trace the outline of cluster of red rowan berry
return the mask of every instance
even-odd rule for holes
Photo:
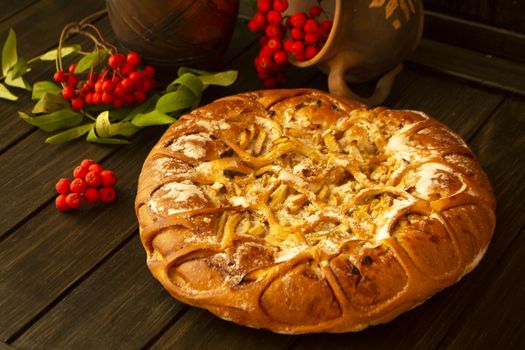
[[[148,92],[155,88],[157,84],[153,76],[156,70],[151,66],[147,66],[140,70],[141,57],[135,52],[131,52],[127,55],[115,53],[109,56],[108,63],[109,67],[104,68],[101,72],[97,74],[92,70],[87,73],[84,81],[81,81],[81,74],[75,74],[77,65],[74,63],[69,66],[67,74],[65,71],[57,71],[54,75],[54,80],[58,83],[63,84],[62,95],[66,100],[69,100],[73,109],[78,110],[82,109],[86,105],[113,105],[116,109],[126,105],[138,104],[144,101],[147,97]]]
[[[259,53],[254,62],[259,77],[263,80],[265,87],[272,88],[284,83],[284,76],[283,69],[289,61],[288,54],[292,55],[295,60],[300,61],[310,60],[320,51],[327,39],[332,27],[332,21],[327,18],[320,22],[320,17],[323,12],[322,6],[316,5],[310,7],[308,13],[300,12],[283,17],[282,13],[288,8],[288,0],[257,0],[258,11],[248,23],[249,29],[253,32],[263,31],[264,33],[259,41],[261,48]]]
[[[83,202],[92,205],[99,203],[97,202],[110,203],[116,199],[116,194],[114,187],[117,181],[116,175],[111,170],[106,170],[100,165],[89,159],[85,159],[74,169],[73,174],[74,179],[72,181],[67,178],[62,178],[56,183],[55,188],[59,194],[56,198],[55,203],[57,209],[64,212],[81,206]]]

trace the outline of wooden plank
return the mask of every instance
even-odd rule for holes
[[[476,50],[481,52],[516,61],[525,62],[525,35],[499,28],[438,13],[429,11],[425,11],[425,23],[423,36],[428,39],[445,43],[461,47],[467,49]]]
[[[477,129],[492,113],[504,99],[502,94],[481,90],[457,80],[453,80],[443,76],[431,75],[426,72],[418,71],[418,77],[408,88],[404,93],[402,98],[394,104],[393,108],[402,109],[413,109],[423,111],[436,119],[441,121],[464,138],[468,139]]]
[[[5,342],[0,342],[0,350],[13,350],[17,349],[13,347],[8,344],[4,343]]]
[[[128,178],[120,181],[125,187],[122,191],[129,194],[129,198],[116,202],[118,213],[102,210],[95,212],[87,211],[82,215],[72,217],[66,216],[64,222],[57,225],[55,217],[63,216],[49,205],[23,225],[0,245],[0,252],[6,251],[5,257],[0,253],[0,266],[7,266],[0,275],[5,276],[5,287],[0,284],[0,305],[8,311],[5,320],[0,319],[0,333],[5,329],[3,339],[17,337],[21,334],[21,339],[26,339],[24,326],[34,319],[43,319],[41,329],[53,328],[65,335],[77,330],[67,330],[66,327],[76,327],[75,315],[60,313],[65,319],[63,329],[57,328],[56,320],[48,318],[47,306],[57,298],[62,298],[69,292],[68,288],[114,248],[116,244],[137,227],[131,200],[134,195],[135,183],[144,157],[158,137],[144,137],[148,141],[135,140],[133,145],[121,149],[104,163],[120,174],[127,171]],[[252,52],[248,51],[231,64],[235,67],[241,67],[241,76],[246,76],[253,67],[247,63],[252,61]],[[291,80],[296,84],[302,84],[313,75],[318,73],[314,70],[292,70]],[[249,89],[249,82],[242,80],[230,88],[221,90],[223,95]],[[106,327],[123,328],[122,333],[127,328],[127,324],[112,323]],[[73,290],[95,287],[82,283]],[[134,283],[141,286],[144,282],[137,278]],[[61,238],[67,231],[71,231],[71,235]],[[16,276],[25,276],[24,280],[18,281]],[[110,219],[116,216],[121,218],[117,221]],[[85,256],[78,262],[78,255]],[[75,257],[68,253],[75,251]],[[33,333],[32,326],[28,332]],[[141,264],[146,270],[142,259]],[[58,308],[63,302],[59,301]]]
[[[83,158],[88,157],[99,160],[113,152],[116,148],[112,146],[103,146],[87,143],[83,140],[60,146],[49,145],[43,144],[45,139],[49,134],[39,131],[30,135],[13,146],[7,151],[0,155],[0,160],[10,165],[11,172],[7,172],[4,183],[0,185],[0,195],[13,201],[9,208],[3,208],[0,220],[0,238],[7,232],[11,231],[14,226],[51,198],[49,194],[57,178],[65,175],[68,168]],[[237,28],[226,56],[230,60],[236,57],[248,47],[253,38],[244,25]],[[205,98],[222,96],[229,91],[243,91],[250,82],[241,78],[248,74],[242,73],[233,87],[228,89],[220,88],[211,89],[205,93]],[[19,124],[26,124],[17,117],[9,116],[18,120],[11,125],[16,129]],[[246,72],[256,74],[251,65],[244,63]],[[27,183],[32,181],[40,181],[40,186],[29,186],[24,189]],[[33,152],[35,145],[44,145],[38,153]],[[107,19],[102,27],[110,31]],[[44,180],[35,175],[46,173]],[[21,191],[26,194],[22,197],[17,194]],[[64,159],[68,160],[69,164],[62,164]],[[229,62],[229,67],[238,67]],[[32,169],[27,168],[27,164],[32,164]],[[56,152],[60,153],[60,158],[56,157]],[[14,109],[23,108],[13,105]],[[11,132],[11,127],[6,129]],[[34,169],[39,169],[35,174]]]
[[[497,266],[493,269],[495,273],[490,275],[492,280],[490,285],[480,288],[481,293],[472,301],[477,305],[473,307],[469,307],[469,311],[462,314],[451,328],[450,332],[445,336],[443,342],[439,345],[439,349],[522,349],[525,344],[525,299],[525,263],[525,231],[522,230],[518,236],[512,242]]]
[[[424,76],[410,85],[405,94],[406,98],[396,105],[425,110],[438,119],[452,127],[464,137],[470,135],[475,136],[471,144],[494,183],[500,203],[509,201],[509,205],[500,205],[498,215],[519,216],[519,204],[514,209],[515,201],[509,200],[508,196],[515,196],[519,198],[521,190],[516,189],[518,183],[509,179],[516,178],[519,167],[511,159],[520,160],[519,145],[511,146],[520,136],[525,120],[520,123],[515,120],[519,116],[519,111],[515,112],[513,117],[501,118],[502,114],[509,112],[503,104],[495,115],[493,110],[501,100],[501,96],[492,94],[466,85],[453,84],[445,79],[428,76]],[[345,349],[352,343],[352,349],[386,348],[393,349],[402,349],[433,348],[437,346],[455,318],[465,310],[469,300],[481,284],[485,283],[486,269],[497,256],[491,256],[495,250],[501,251],[501,247],[495,247],[498,239],[494,239],[486,257],[478,268],[455,286],[442,291],[420,306],[402,315],[390,323],[372,327],[356,334],[336,335],[307,335],[299,342],[297,347],[306,346],[316,349],[323,349],[328,343],[332,349]],[[480,135],[489,130],[495,131],[491,123],[485,126],[479,134],[475,134],[478,126],[486,119],[487,115],[493,115],[488,122],[500,125],[497,130],[498,136],[487,137],[489,144],[488,149],[478,147]],[[497,227],[496,238],[499,232],[510,232],[520,225]],[[503,168],[510,173],[504,178],[497,178],[496,173]],[[512,125],[517,129],[511,133],[504,130]],[[511,188],[504,189],[499,187],[506,184]],[[509,152],[500,152],[510,146]],[[502,140],[507,134],[509,139]],[[475,123],[470,119],[477,119]]]
[[[490,23],[492,19],[494,4],[495,0],[466,0],[462,1],[446,0],[424,0],[424,7],[430,10],[447,14],[462,18],[468,18],[475,21],[486,23]]]
[[[151,346],[151,349],[214,349],[218,350],[245,349],[271,350],[286,349],[290,347],[298,338],[294,336],[277,334],[264,330],[259,330],[235,325],[212,315],[206,310],[191,308],[166,332]]]
[[[144,265],[145,254],[136,232],[133,238],[102,266],[82,283],[82,288],[77,288],[41,319],[33,325],[30,330],[14,341],[13,345],[22,349],[31,348],[52,349],[138,349],[144,346],[152,335],[180,313],[184,309],[183,305],[172,298],[162,289]]]
[[[142,132],[132,145],[123,147],[103,164],[122,176],[118,187],[127,195],[116,203],[118,212],[103,209],[87,210],[83,214],[79,213],[63,215],[57,212],[51,204],[46,204],[46,199],[53,197],[53,184],[59,176],[64,176],[66,168],[69,173],[73,165],[88,156],[94,159],[103,159],[116,149],[87,144],[83,141],[59,147],[61,157],[57,161],[55,146],[46,146],[36,154],[25,149],[33,142],[42,142],[42,140],[34,141],[33,138],[43,137],[40,132],[31,135],[6,153],[16,158],[27,157],[13,164],[13,172],[24,173],[24,164],[37,164],[44,154],[47,161],[52,160],[51,166],[44,172],[47,185],[38,187],[36,193],[20,189],[27,197],[19,199],[23,208],[36,201],[27,198],[44,197],[40,203],[44,203],[44,209],[22,225],[0,244],[0,261],[4,261],[1,275],[6,277],[0,281],[0,304],[5,311],[5,317],[0,318],[0,338],[5,339],[10,337],[37,315],[61,293],[88,271],[137,227],[133,204],[136,182],[143,160],[166,126]],[[230,47],[228,57],[236,57],[236,53],[243,52],[243,44],[237,43]],[[108,227],[106,222],[112,222],[113,215],[121,215],[122,219]],[[77,257],[68,255],[71,251],[84,254],[85,258],[78,261]],[[16,197],[14,192],[6,186],[5,191]],[[17,280],[19,275],[28,276],[26,280]],[[244,33],[238,32],[237,37],[246,37]],[[57,176],[49,175],[50,171],[58,172]],[[217,92],[227,93],[228,89],[223,89]],[[64,159],[68,159],[68,164],[62,164]],[[44,284],[33,283],[34,279]],[[64,231],[71,233],[64,237]],[[29,174],[35,169],[27,169]],[[91,153],[82,153],[86,149]],[[12,211],[16,208],[10,205]],[[47,165],[45,159],[42,164]],[[75,152],[81,152],[81,156]]]
[[[104,0],[95,0],[78,3],[73,3],[67,0],[42,0],[0,23],[0,37],[4,38],[9,28],[13,28],[17,34],[17,45],[20,54],[28,58],[33,57],[40,53],[42,49],[50,47],[57,42],[61,29],[68,23],[79,20],[95,12],[104,8]]]
[[[41,0],[3,0],[0,4],[0,22],[4,21],[18,12],[23,10],[27,7]]]
[[[118,191],[118,201],[111,206],[101,205],[96,207],[65,214],[58,212],[51,203],[17,230],[0,244],[0,307],[2,314],[0,321],[0,340],[7,340],[43,310],[62,293],[136,230],[137,226],[134,210],[134,199],[136,191],[136,184],[143,160],[162,132],[162,128],[142,133],[130,146],[124,147],[113,157],[102,164],[112,170],[119,176]],[[49,188],[43,187],[49,196],[52,192]]]
[[[508,100],[498,111],[475,139],[474,146],[480,154],[481,161],[492,179],[498,199],[497,216],[498,220],[495,234],[486,258],[491,264],[485,264],[485,276],[491,276],[482,281],[477,280],[472,283],[482,283],[484,287],[472,300],[467,312],[458,319],[445,339],[445,344],[479,343],[483,340],[493,344],[507,340],[511,343],[517,341],[520,322],[510,322],[509,316],[516,320],[523,319],[523,308],[517,307],[524,300],[523,295],[524,288],[519,288],[523,275],[519,273],[525,265],[520,257],[524,254],[522,247],[518,246],[523,240],[523,234],[525,202],[524,172],[525,156],[523,149],[525,145],[525,136],[523,132],[525,125],[525,101]],[[463,332],[474,330],[480,338],[475,339]],[[521,229],[521,234],[513,241]],[[514,304],[517,308],[509,309]],[[507,310],[515,310],[514,314]],[[509,331],[517,334],[513,336]],[[523,330],[519,335],[523,337]]]
[[[488,55],[482,55],[477,52],[433,41],[424,38],[415,52],[409,61],[452,76],[458,77],[472,81],[485,86],[525,96],[525,65]]]
[[[495,6],[494,11],[493,21],[494,25],[518,32],[525,33],[525,4],[523,1],[509,0],[497,0],[497,6]]]

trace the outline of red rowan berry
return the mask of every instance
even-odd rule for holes
[[[82,203],[82,199],[79,193],[70,193],[66,196],[65,201],[65,203],[71,208],[76,208],[80,207]]]
[[[265,15],[260,12],[257,12],[253,17],[253,21],[256,23],[259,28],[263,28],[266,24],[266,19]]]
[[[103,92],[101,98],[103,104],[112,104],[113,100],[113,95],[109,92]]]
[[[83,108],[84,104],[84,100],[81,98],[73,98],[71,104],[73,109],[75,110],[79,110]]]
[[[286,0],[276,0],[273,2],[273,6],[274,10],[278,11],[282,13],[283,12],[288,8],[288,1]]]
[[[279,64],[283,64],[287,62],[288,62],[288,58],[286,52],[281,50],[275,53],[273,57],[275,62]]]
[[[71,182],[70,187],[71,192],[77,193],[81,193],[84,192],[87,187],[87,184],[85,180],[81,178],[76,178]]]
[[[320,16],[322,12],[322,8],[320,6],[316,5],[311,7],[310,6],[309,13],[312,17],[316,17]]]
[[[282,37],[282,33],[280,29],[277,25],[271,24],[267,26],[265,31],[266,35],[270,38],[280,38]]]
[[[305,36],[304,41],[307,43],[312,44],[316,43],[320,41],[320,36],[317,31],[312,33],[307,33]]]
[[[87,203],[92,205],[97,203],[99,201],[100,195],[99,191],[95,188],[90,188],[87,188],[84,194],[84,197]]]
[[[268,22],[268,23],[276,25],[280,24],[282,21],[282,16],[280,12],[273,10],[268,12],[266,17]]]
[[[60,195],[56,197],[55,201],[55,205],[58,210],[64,212],[66,212],[70,210],[71,209],[66,200],[67,198],[68,197],[64,194],[60,194]]]
[[[85,175],[84,179],[88,186],[95,187],[97,187],[102,183],[102,179],[101,172],[95,171],[90,171]]]
[[[303,28],[303,29],[305,33],[313,33],[319,30],[319,27],[317,23],[314,19],[308,19],[305,24]]]
[[[75,72],[77,65],[78,64],[74,63],[70,65],[68,69],[68,72],[72,74],[75,73]]]
[[[299,28],[303,28],[308,18],[306,14],[302,12],[300,12],[291,16],[291,22],[294,27]]]
[[[84,159],[80,164],[80,166],[87,168],[89,168],[92,164],[96,164],[94,163],[96,162],[90,159]]]
[[[76,87],[77,83],[78,85],[79,80],[77,76],[73,74],[70,74],[67,78],[67,85],[72,87]]]
[[[248,23],[248,27],[251,32],[258,32],[256,31],[260,30],[260,28],[258,24],[253,20],[250,20]]]
[[[65,72],[61,71],[58,71],[54,73],[53,79],[58,83],[63,83],[65,82],[67,78]]]
[[[100,172],[104,170],[104,169],[100,164],[94,163],[90,165],[88,169],[89,171],[93,171]]]
[[[108,187],[113,187],[117,182],[117,178],[113,171],[108,170],[104,170],[100,173],[102,184],[103,186]]]
[[[257,7],[260,12],[265,13],[266,13],[271,10],[272,6],[272,4],[271,0],[258,0],[257,3]]]
[[[62,95],[66,100],[70,100],[74,95],[74,88],[71,86],[67,86],[62,89]]]
[[[70,192],[70,187],[71,181],[68,179],[66,178],[62,178],[56,183],[55,188],[59,194],[66,194]]]
[[[100,198],[100,200],[104,203],[109,203],[113,202],[116,198],[116,193],[113,187],[104,187],[99,190]]]
[[[298,55],[303,54],[304,50],[304,45],[303,43],[299,41],[295,41],[291,47],[291,51],[294,55]]]
[[[297,28],[292,28],[290,32],[292,38],[296,40],[303,40],[304,38],[304,33],[301,29]]]
[[[131,65],[136,67],[137,66],[140,64],[141,60],[141,58],[138,53],[134,52],[129,52],[126,58],[126,62]]]

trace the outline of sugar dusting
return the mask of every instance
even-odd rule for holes
[[[175,152],[181,152],[187,157],[194,159],[198,159],[202,158],[206,156],[206,143],[212,141],[209,134],[192,134],[179,137],[173,144],[168,147]]]

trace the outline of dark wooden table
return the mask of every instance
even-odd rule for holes
[[[184,305],[169,296],[150,274],[146,266],[133,207],[137,179],[143,160],[165,128],[147,130],[136,136],[131,145],[117,147],[96,145],[81,141],[59,146],[44,144],[46,134],[20,120],[15,111],[29,111],[33,103],[27,93],[16,102],[0,101],[0,199],[0,349],[126,349],[149,348],[194,349],[286,349],[307,348],[374,349],[489,348],[508,349],[525,347],[525,66],[512,61],[425,39],[397,80],[386,106],[424,110],[451,127],[468,141],[491,179],[498,201],[496,230],[489,250],[477,269],[455,285],[441,292],[421,306],[401,316],[389,324],[373,327],[356,334],[287,336],[241,327],[219,319],[205,311]],[[104,6],[103,0],[80,1],[56,0],[2,0],[0,6],[0,41],[4,40],[10,26],[16,30],[20,55],[31,58],[53,47],[64,24],[80,19]],[[118,200],[114,205],[61,214],[54,207],[54,184],[58,178],[69,175],[74,165],[85,158],[92,158],[119,173]],[[238,82],[230,88],[207,91],[207,100],[234,93],[261,88],[250,63],[258,50],[254,38],[240,21],[226,58],[226,67],[240,70]],[[291,69],[288,87],[311,87],[326,89],[326,77],[314,69]],[[29,77],[31,82],[50,78],[53,72],[52,63],[35,68]],[[110,40],[114,40],[107,17],[103,16],[95,21]],[[523,43],[522,37],[512,37],[511,42]]]

